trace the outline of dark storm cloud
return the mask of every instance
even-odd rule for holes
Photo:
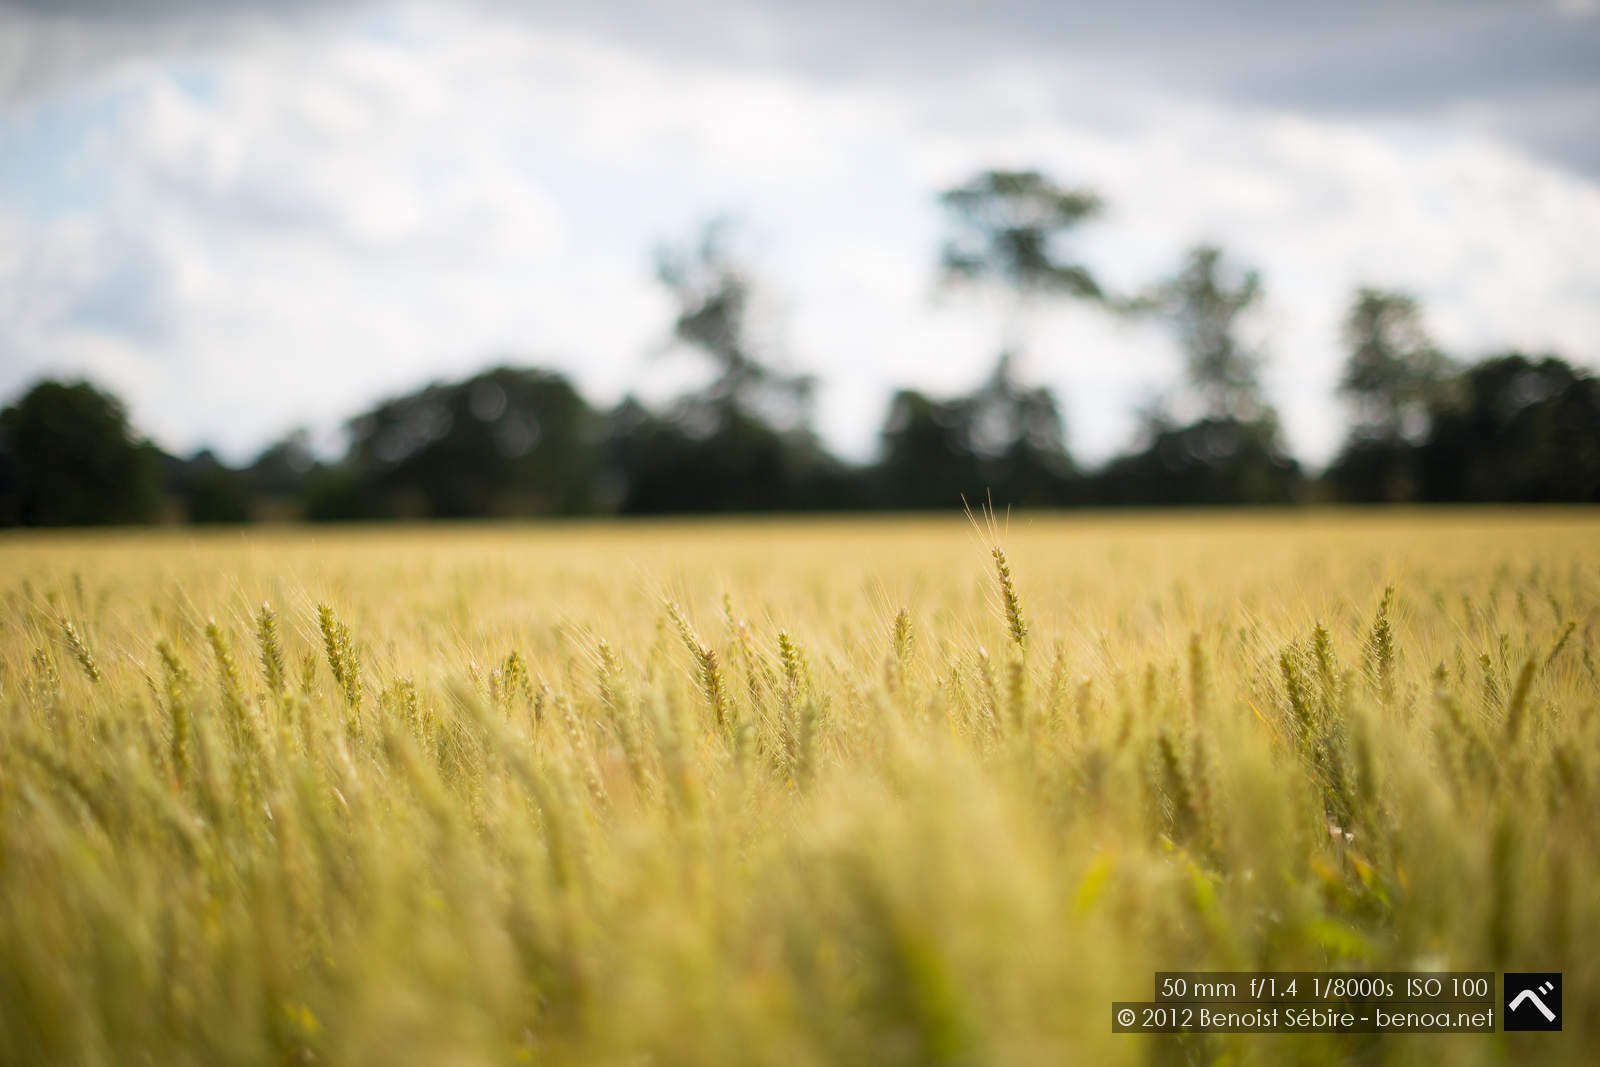
[[[958,73],[970,65],[1017,59],[1096,64],[1135,71],[1150,79],[1271,103],[1378,110],[1435,105],[1497,94],[1600,85],[1600,17],[1563,15],[1555,2],[1452,0],[1297,2],[1150,0],[1128,3],[1064,3],[1059,0],[993,0],[989,3],[895,0],[866,3],[838,0],[646,6],[610,0],[571,4],[526,0],[485,0],[538,18],[704,59],[751,59],[835,72],[889,70],[920,74]]]
[[[827,78],[864,77],[923,87],[974,68],[1018,63],[1090,71],[1118,81],[1247,105],[1362,118],[1404,118],[1463,112],[1483,128],[1549,158],[1596,173],[1600,94],[1600,16],[1570,13],[1583,3],[1473,0],[1298,2],[1148,0],[1132,3],[1065,3],[1058,0],[921,0],[811,0],[650,4],[612,0],[477,0],[495,9],[520,13],[538,27],[574,31],[684,62],[735,67],[770,67]],[[23,96],[36,84],[62,80],[52,64],[72,66],[69,77],[128,50],[156,48],[180,33],[218,35],[231,26],[256,26],[362,6],[354,0],[19,0],[9,2],[34,24],[55,28],[58,45],[11,57],[0,45],[0,95]]]

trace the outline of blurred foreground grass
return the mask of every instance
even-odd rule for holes
[[[1593,1063],[1600,1052],[1600,551],[1600,514],[1555,511],[1019,518],[993,542],[960,519],[15,536],[0,542],[0,1064],[538,1063],[722,1064]],[[1110,1001],[1149,998],[1155,969],[1562,969],[1567,1029],[1561,1034],[1162,1038],[1112,1035]]]

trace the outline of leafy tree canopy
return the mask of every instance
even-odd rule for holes
[[[1035,170],[987,170],[942,193],[940,199],[950,218],[952,231],[942,251],[942,267],[947,279],[966,282],[995,280],[1024,298],[1035,293],[1063,294],[1096,301],[1103,295],[1089,268],[1066,257],[1063,239],[1081,224],[1101,212],[1102,200],[1091,191],[1063,186]]]
[[[562,375],[538,370],[502,366],[455,383],[439,383],[385,402],[350,421],[350,465],[368,498],[361,506],[345,500],[339,508],[381,515],[456,517],[477,515],[568,514],[589,510],[599,455],[600,423],[585,400]]]
[[[1208,418],[1220,420],[1258,418],[1268,410],[1259,379],[1263,354],[1240,336],[1245,320],[1261,304],[1263,288],[1258,271],[1229,264],[1219,248],[1203,244],[1190,250],[1180,271],[1132,304],[1134,309],[1157,313],[1171,323],[1184,356],[1186,380]]]
[[[1450,363],[1436,347],[1425,329],[1417,300],[1408,294],[1369,288],[1359,290],[1346,316],[1342,331],[1348,354],[1338,391],[1351,403],[1356,433],[1381,440],[1418,439],[1426,432],[1426,413],[1451,373]]]
[[[120,400],[86,382],[41,381],[0,414],[0,485],[6,486],[0,504],[0,514],[8,513],[10,521],[26,525],[53,526],[152,522],[161,508],[159,455],[156,449],[136,436]]]
[[[740,417],[770,416],[788,424],[803,425],[807,420],[814,384],[809,376],[786,374],[778,369],[773,344],[758,337],[754,298],[756,287],[752,272],[733,253],[734,226],[728,219],[716,219],[704,225],[697,239],[657,250],[657,276],[670,292],[678,306],[672,330],[674,340],[709,357],[715,376],[707,388],[680,401],[679,416],[691,429],[707,434]]]

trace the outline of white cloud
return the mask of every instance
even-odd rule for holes
[[[642,374],[659,387],[685,372],[645,357],[664,335],[670,311],[649,277],[648,248],[723,207],[746,214],[769,281],[783,294],[793,357],[825,378],[823,428],[858,456],[870,447],[891,385],[964,389],[988,369],[997,327],[973,301],[932,301],[938,187],[986,164],[1039,164],[1106,193],[1111,211],[1083,236],[1083,256],[1117,286],[1133,287],[1170,268],[1187,242],[1213,238],[1264,269],[1271,304],[1261,324],[1276,357],[1270,381],[1305,454],[1326,457],[1342,423],[1332,399],[1338,317],[1353,285],[1369,280],[1418,291],[1444,341],[1469,353],[1500,345],[1555,346],[1593,361],[1600,313],[1600,189],[1493,140],[1437,125],[1352,125],[1165,95],[1076,69],[994,68],[920,84],[864,78],[828,85],[796,75],[693,64],[485,13],[412,3],[388,9],[380,33],[357,17],[310,34],[263,34],[230,51],[121,68],[94,86],[95,137],[80,148],[102,188],[91,202],[55,219],[0,209],[0,392],[45,369],[89,370],[126,394],[138,419],[171,448],[216,441],[237,457],[299,420],[328,424],[381,394],[517,352],[563,367],[599,399],[613,400]],[[1174,353],[1159,332],[1065,307],[1036,323],[1032,372],[1063,389],[1076,446],[1096,457],[1125,442],[1130,403],[1174,372]]]

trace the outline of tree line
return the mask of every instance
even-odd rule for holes
[[[937,273],[950,287],[1001,295],[1001,344],[991,372],[968,393],[943,397],[901,388],[888,403],[875,460],[853,465],[830,453],[812,429],[813,380],[783,371],[755,321],[754,274],[735,252],[726,223],[710,223],[693,241],[657,253],[657,275],[676,301],[671,339],[707,362],[710,383],[654,408],[630,396],[611,409],[596,408],[559,372],[509,364],[385,400],[347,421],[347,450],[335,460],[316,456],[304,432],[293,433],[237,468],[204,451],[185,459],[167,455],[139,436],[119,399],[86,381],[40,381],[0,413],[0,525],[82,525],[160,521],[347,520],[559,515],[950,508],[964,497],[1029,507],[1444,502],[1600,502],[1600,378],[1552,354],[1501,353],[1466,363],[1444,353],[1427,334],[1418,302],[1404,293],[1364,287],[1352,296],[1341,327],[1345,362],[1338,389],[1351,417],[1347,437],[1328,469],[1314,476],[1287,452],[1278,415],[1260,384],[1267,354],[1249,342],[1244,328],[1265,297],[1261,276],[1212,245],[1192,248],[1171,275],[1134,293],[1112,293],[1071,253],[1074,231],[1104,209],[1100,197],[1031,171],[986,171],[940,195],[950,226]],[[1071,301],[1114,316],[1157,321],[1170,329],[1183,355],[1183,381],[1143,409],[1132,447],[1094,470],[1072,460],[1059,403],[1050,389],[1021,382],[1016,371],[1035,311],[1053,301]]]

